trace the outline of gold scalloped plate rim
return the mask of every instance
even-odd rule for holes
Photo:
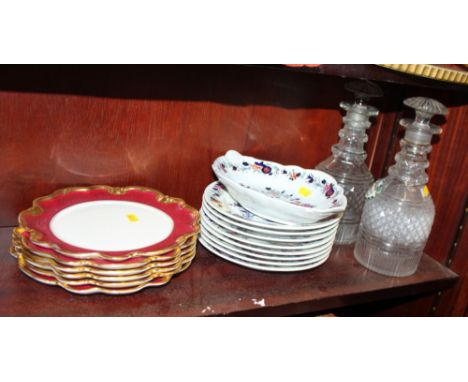
[[[468,84],[468,72],[463,72],[452,69],[439,67],[431,64],[376,64],[377,65],[389,69],[426,78],[431,79],[448,82],[461,84],[465,85]]]
[[[90,266],[74,266],[64,265],[51,258],[42,256],[32,253],[18,245],[12,244],[10,248],[10,253],[14,258],[18,258],[18,253],[25,255],[31,260],[39,264],[46,265],[53,268],[62,273],[70,274],[85,273],[89,273],[101,277],[130,276],[138,275],[147,271],[161,266],[161,264],[154,262],[145,263],[140,267],[125,269],[112,269],[110,270],[97,268]],[[163,263],[162,268],[168,268],[177,263],[177,260],[184,261],[190,254],[195,253],[196,256],[196,243],[181,251],[180,258],[168,263]]]
[[[51,281],[37,278],[25,267],[19,262],[19,267],[22,272],[27,276],[32,279],[42,284],[61,287],[71,293],[81,295],[88,295],[100,293],[110,295],[123,295],[135,293],[140,291],[148,287],[154,287],[163,286],[167,284],[171,281],[172,277],[166,277],[164,281],[157,283],[151,282],[142,284],[138,286],[131,288],[108,289],[96,286],[85,291],[77,290],[66,283],[61,282],[57,280]],[[189,268],[190,264],[184,269],[185,270]]]
[[[94,258],[117,262],[127,260],[136,257],[146,257],[153,256],[173,250],[181,246],[189,238],[198,235],[200,228],[200,216],[198,211],[186,203],[183,199],[169,196],[164,194],[153,188],[137,186],[117,187],[113,187],[105,185],[93,185],[95,186],[77,187],[68,187],[59,189],[48,195],[33,199],[32,206],[25,210],[21,211],[18,217],[19,229],[23,229],[29,232],[31,241],[37,245],[52,249],[64,255],[78,259],[90,259]],[[27,226],[24,220],[25,214],[41,215],[43,210],[39,203],[50,200],[58,196],[77,191],[85,192],[92,190],[104,190],[115,195],[122,195],[131,190],[136,190],[146,192],[152,192],[156,197],[156,201],[169,204],[174,203],[183,209],[187,209],[194,219],[192,224],[193,232],[181,235],[176,239],[172,245],[156,251],[150,251],[146,252],[134,251],[122,256],[112,256],[96,251],[81,253],[76,253],[62,249],[58,244],[41,241],[42,233]]]
[[[80,265],[76,266],[67,266],[57,262],[50,258],[43,257],[27,252],[27,256],[33,260],[44,263],[60,272],[69,274],[86,273],[90,273],[99,276],[107,277],[118,276],[127,276],[136,275],[158,267],[162,269],[172,267],[178,263],[185,260],[188,256],[192,254],[196,255],[196,244],[182,252],[179,258],[174,259],[170,262],[163,263],[151,262],[143,264],[143,266],[125,269],[103,269],[90,266],[84,266]],[[18,259],[18,254],[22,254],[23,248],[13,245],[10,248],[10,253],[14,258]],[[66,270],[66,268],[75,268],[72,270]]]
[[[126,264],[117,263],[115,264],[102,264],[94,263],[92,258],[88,260],[78,259],[76,261],[68,262],[62,261],[47,253],[39,252],[30,248],[25,241],[25,238],[20,235],[14,229],[12,236],[12,246],[16,248],[17,247],[23,248],[34,255],[52,260],[64,266],[75,267],[88,267],[111,271],[124,270],[130,270],[137,269],[150,264],[160,262],[162,263],[172,261],[179,258],[186,250],[190,250],[196,246],[197,240],[197,236],[193,236],[188,239],[188,244],[186,243],[174,250],[170,250],[177,253],[171,257],[161,257],[161,255],[157,255],[146,257],[144,261],[136,263]],[[16,258],[15,254],[10,251],[11,255]]]
[[[116,289],[129,288],[148,283],[159,278],[167,278],[171,279],[174,275],[179,273],[188,268],[191,261],[179,264],[178,265],[176,270],[172,272],[163,274],[159,273],[156,273],[149,275],[142,279],[138,279],[127,281],[114,281],[112,282],[97,280],[90,278],[76,279],[78,280],[69,279],[55,272],[42,269],[33,265],[23,258],[20,260],[25,262],[24,266],[35,273],[47,277],[51,277],[57,280],[57,282],[64,283],[71,287],[87,285],[91,285],[102,288],[109,289]]]
[[[186,263],[193,261],[196,253],[196,248],[194,248],[190,251],[186,252],[179,262],[165,268],[161,268],[156,265],[137,273],[128,275],[129,274],[100,275],[90,272],[67,272],[56,268],[48,262],[42,262],[30,257],[29,254],[22,253],[19,251],[16,252],[17,255],[21,255],[26,262],[34,268],[33,271],[37,273],[41,274],[40,270],[44,270],[48,272],[52,272],[54,277],[62,278],[68,282],[84,280],[93,280],[105,283],[111,283],[130,282],[138,280],[144,283],[146,278],[150,277],[154,278],[160,276],[173,275],[179,273]],[[44,274],[48,276],[53,276],[48,274]]]

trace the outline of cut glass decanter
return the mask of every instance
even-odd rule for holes
[[[371,125],[370,118],[378,115],[378,110],[374,107],[367,105],[366,101],[371,98],[383,96],[382,90],[375,84],[368,81],[355,81],[344,85],[347,90],[355,94],[355,103],[341,102],[340,107],[347,111],[343,118],[344,126],[339,132],[339,142],[332,147],[332,155],[324,161],[317,165],[316,168],[332,175],[343,188],[348,201],[347,206],[336,235],[335,244],[350,244],[355,242],[359,226],[365,195],[374,179],[365,162],[367,155],[363,147],[368,139],[366,131]]]
[[[405,136],[400,142],[401,150],[395,157],[396,163],[390,167],[388,176],[374,183],[367,193],[357,240],[354,251],[354,255],[357,261],[364,266],[379,273],[391,276],[404,276],[411,275],[416,271],[433,224],[435,208],[427,186],[428,177],[425,171],[429,164],[426,156],[431,150],[431,143],[432,135],[441,133],[441,128],[430,123],[430,119],[435,115],[447,115],[447,108],[436,100],[422,97],[405,99],[404,104],[416,110],[416,116],[413,121],[404,119],[399,123],[406,128]]]

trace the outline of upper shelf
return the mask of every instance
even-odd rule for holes
[[[379,64],[380,66],[401,72],[430,79],[444,81],[457,84],[468,85],[468,70],[465,66],[457,64],[441,64],[443,65],[435,64]]]
[[[440,70],[430,70],[433,66],[426,64],[415,65],[395,64],[383,64],[379,65],[369,64],[321,64],[320,66],[314,67],[291,67],[283,65],[261,65],[273,69],[294,71],[335,76],[346,78],[365,79],[413,86],[447,90],[455,90],[468,92],[468,68],[465,73],[463,68],[439,67]],[[464,83],[449,81],[447,79],[455,80],[458,79]],[[457,71],[461,75],[455,76],[454,71]]]

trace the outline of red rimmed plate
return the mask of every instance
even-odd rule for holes
[[[54,277],[42,275],[35,272],[28,268],[25,263],[20,260],[19,263],[20,270],[25,274],[34,280],[44,284],[59,286],[72,293],[85,295],[99,293],[114,295],[131,294],[139,291],[147,287],[156,286],[161,286],[166,284],[171,280],[171,276],[158,277],[153,279],[152,281],[131,287],[126,288],[110,289],[89,284],[77,286],[72,286],[67,283],[61,281]],[[180,271],[186,270],[184,268]]]
[[[197,236],[199,229],[199,213],[180,199],[167,196],[153,189],[140,187],[123,187],[93,186],[91,187],[72,187],[59,190],[50,195],[36,199],[32,207],[20,213],[19,218],[20,227],[29,232],[29,241],[41,247],[49,248],[62,255],[77,259],[99,259],[114,262],[120,262],[131,259],[157,255],[168,252],[179,247],[192,236]]]
[[[13,236],[13,244],[17,243],[22,248],[34,254],[54,261],[65,266],[74,267],[89,267],[106,270],[125,270],[136,269],[151,264],[163,264],[167,262],[173,263],[179,260],[186,252],[195,248],[196,244],[196,237],[191,237],[179,247],[175,249],[170,249],[169,252],[161,253],[159,255],[135,257],[130,258],[122,261],[116,262],[99,258],[87,259],[78,259],[61,254],[50,248],[39,246],[29,241],[30,233],[21,229],[16,229]]]
[[[148,276],[153,275],[161,276],[177,274],[187,263],[191,263],[195,256],[195,247],[181,256],[181,261],[174,264],[161,267],[157,265],[150,264],[140,269],[136,269],[112,271],[101,270],[90,267],[73,267],[69,268],[59,265],[51,260],[37,257],[29,252],[12,248],[17,258],[21,256],[26,263],[35,267],[49,271],[62,277],[69,280],[77,280],[90,279],[107,282],[123,282],[143,279]]]

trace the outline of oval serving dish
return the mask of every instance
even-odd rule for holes
[[[242,155],[233,150],[229,150],[226,154],[216,159],[212,165],[213,170],[219,179],[226,187],[231,195],[246,209],[262,217],[285,224],[308,224],[334,216],[341,213],[345,210],[347,201],[342,188],[333,177],[321,171],[304,169],[298,166],[286,166],[273,162]]]

